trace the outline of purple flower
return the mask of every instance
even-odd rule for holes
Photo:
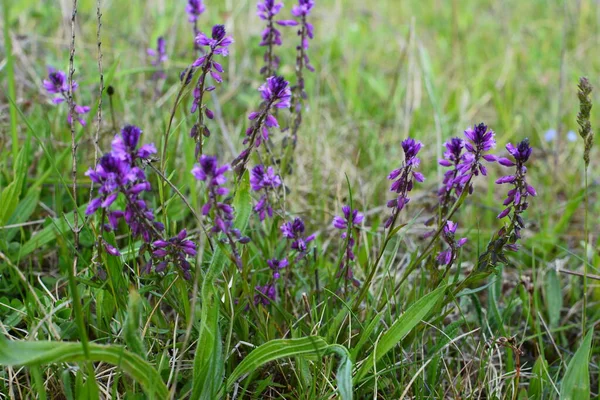
[[[255,289],[258,293],[254,297],[254,301],[255,305],[261,304],[264,306],[268,306],[271,301],[276,301],[276,289],[274,284],[272,283],[262,286],[256,286]]]
[[[343,230],[347,230],[349,225],[352,228],[358,227],[362,222],[365,216],[356,209],[351,210],[350,206],[342,206],[343,216],[335,216],[333,220],[333,226],[338,229]]]
[[[405,160],[402,166],[389,174],[388,179],[393,181],[389,191],[397,193],[397,197],[387,202],[387,207],[393,209],[392,214],[385,223],[385,227],[388,228],[394,224],[398,214],[410,200],[408,193],[413,189],[413,180],[420,182],[424,182],[424,176],[418,172],[412,170],[420,165],[420,160],[417,156],[422,147],[422,143],[411,138],[408,138],[402,142],[402,146],[405,156]]]
[[[281,181],[279,176],[275,174],[273,167],[266,168],[262,165],[257,165],[251,170],[250,177],[250,183],[252,191],[263,191],[263,194],[254,207],[254,210],[259,216],[260,221],[263,221],[267,215],[272,218],[273,214],[273,210],[270,199],[270,194],[275,192],[277,187],[281,186]]]
[[[48,78],[43,81],[44,88],[51,94],[58,94],[58,96],[53,98],[52,101],[55,105],[69,100],[69,85],[67,75],[63,72],[48,66],[48,71],[49,73]],[[86,125],[85,121],[81,116],[89,112],[91,107],[87,106],[82,106],[74,103],[74,109],[75,117],[82,126]],[[69,111],[67,118],[69,124],[73,124],[73,117]],[[72,84],[73,93],[78,87],[77,82],[73,81]]]
[[[314,0],[298,0],[298,5],[295,5],[292,9],[292,14],[296,17],[305,17],[309,15],[315,3]]]
[[[137,159],[148,159],[153,154],[157,152],[156,148],[153,143],[142,145],[138,150],[137,147],[142,131],[139,127],[132,125],[126,125],[121,131],[121,135],[116,135],[112,142],[113,154],[126,161],[130,164],[134,164]]]
[[[269,267],[273,272],[273,280],[276,280],[280,278],[280,273],[279,271],[287,267],[289,262],[285,258],[280,260],[275,259],[271,259],[267,260],[267,263]]]
[[[48,68],[49,72],[48,79],[43,80],[44,87],[49,93],[56,94],[62,94],[69,91],[67,75],[62,71],[57,70],[51,67]],[[75,90],[78,86],[74,80],[73,85],[73,90]],[[59,102],[65,101],[61,97]]]
[[[226,36],[226,31],[224,25],[217,25],[213,26],[210,38],[202,32],[199,33],[196,38],[196,43],[201,46],[208,47],[210,52],[218,55],[227,56],[229,53],[228,48],[234,41],[231,36]],[[202,65],[205,59],[210,58],[207,56],[199,58],[194,64],[195,67]]]
[[[447,244],[449,248],[446,250],[439,253],[437,257],[438,262],[443,265],[450,266],[456,259],[458,251],[458,248],[462,247],[467,241],[467,238],[462,238],[457,241],[455,239],[455,235],[457,227],[457,224],[451,221],[447,221],[445,226],[443,228],[443,239]]]
[[[280,229],[284,237],[292,241],[291,248],[299,253],[298,259],[302,257],[306,254],[308,244],[315,239],[316,235],[314,234],[304,237],[305,225],[301,218],[296,218],[291,222],[287,222],[282,225]]]
[[[155,269],[161,270],[170,262],[180,268],[185,279],[189,280],[191,277],[191,266],[186,257],[193,257],[197,255],[196,244],[192,241],[186,239],[187,235],[187,231],[183,228],[176,236],[171,238],[167,241],[160,239],[153,242],[152,245],[153,250],[152,254],[154,258],[153,264],[155,265]]]
[[[188,14],[188,18],[189,22],[196,23],[200,15],[204,12],[206,8],[202,0],[188,0],[186,7],[186,13]]]
[[[483,176],[487,176],[487,169],[481,162],[482,159],[488,162],[495,162],[498,158],[491,154],[485,154],[490,150],[495,147],[496,143],[493,130],[488,130],[487,124],[482,123],[475,125],[472,129],[468,129],[464,132],[468,141],[464,141],[464,146],[467,151],[459,167],[459,175],[454,182],[460,185],[464,185],[474,176],[478,176],[480,172]]]

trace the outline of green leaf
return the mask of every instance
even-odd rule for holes
[[[141,337],[141,333],[139,329],[141,325],[141,298],[135,290],[130,290],[128,307],[127,312],[127,316],[124,327],[124,332],[125,342],[130,350],[142,358],[146,360],[146,352],[144,344]]]
[[[348,350],[344,347],[340,345],[329,345],[323,338],[315,336],[293,339],[278,339],[272,340],[258,347],[242,360],[228,378],[226,385],[226,390],[229,390],[238,379],[267,363],[278,359],[299,356],[315,358],[334,353],[340,356],[340,360],[337,371],[337,376],[338,390],[342,399],[347,400],[352,399],[352,362]]]
[[[532,400],[540,400],[543,398],[545,377],[548,366],[547,361],[541,355],[536,361],[533,367],[528,392],[528,398]]]
[[[561,384],[560,397],[561,400],[583,400],[590,399],[590,388],[589,365],[590,349],[594,330],[590,330],[584,339],[581,345],[569,363]]]
[[[39,199],[39,190],[35,190],[29,192],[19,203],[15,209],[12,215],[5,224],[10,225],[20,224],[28,221],[31,216],[35,210]],[[6,242],[10,242],[18,232],[20,228],[11,228],[6,230],[5,237]]]
[[[376,344],[374,357],[370,355],[366,357],[356,376],[357,380],[363,377],[373,366],[378,361],[389,351],[399,343],[415,327],[421,322],[439,301],[443,298],[447,286],[442,286],[421,298],[411,305],[408,310],[395,321],[385,334],[382,335]]]
[[[32,236],[29,241],[24,244],[20,249],[19,254],[21,258],[25,257],[44,245],[49,243],[55,239],[58,234],[62,234],[70,231],[69,225],[73,223],[75,213],[71,212],[64,217],[58,217],[51,220],[51,223],[39,232]],[[84,205],[79,208],[80,215],[82,215],[88,205]]]
[[[15,161],[13,173],[13,181],[2,190],[0,194],[0,204],[3,204],[0,208],[0,226],[5,225],[9,218],[14,212],[18,204],[24,181],[27,170],[26,154],[28,150],[26,146],[21,148]]]
[[[551,269],[546,272],[545,298],[547,305],[549,321],[551,327],[557,327],[560,320],[560,315],[563,303],[562,290],[560,284],[560,282],[555,270]]]
[[[126,350],[122,346],[112,345],[107,346],[89,343],[89,359],[86,357],[81,343],[71,342],[41,341],[10,341],[1,336],[0,341],[0,365],[9,366],[15,366],[19,365],[32,366],[54,363],[87,361],[96,362],[105,362],[119,367],[139,383],[150,398],[164,399],[168,398],[168,389],[158,373],[149,363],[138,356]]]

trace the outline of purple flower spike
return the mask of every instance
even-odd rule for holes
[[[251,189],[258,192],[263,191],[262,195],[254,207],[254,210],[259,216],[260,221],[263,221],[267,215],[272,218],[273,214],[273,210],[271,202],[271,194],[275,194],[277,188],[281,186],[281,181],[279,176],[275,174],[273,167],[266,168],[262,165],[257,165],[251,170],[250,177],[250,181]]]
[[[520,238],[520,232],[524,225],[520,214],[528,208],[529,204],[527,200],[528,196],[536,196],[537,193],[533,187],[527,183],[526,178],[527,169],[525,165],[533,152],[528,139],[525,139],[516,146],[510,143],[506,144],[506,149],[514,159],[515,173],[511,175],[507,175],[500,178],[495,182],[498,184],[504,184],[508,183],[514,186],[508,191],[507,196],[503,204],[506,208],[498,215],[499,219],[506,217],[513,211],[513,216],[512,220],[514,224],[515,239]],[[509,164],[504,162],[502,165]]]
[[[259,147],[262,142],[269,139],[269,128],[278,127],[279,124],[274,114],[276,108],[289,108],[291,99],[291,90],[289,86],[289,82],[280,76],[272,76],[262,85],[258,89],[263,100],[261,111],[251,112],[247,118],[253,123],[246,131],[246,137],[243,143],[248,145],[236,158],[232,164],[236,172],[241,175],[245,168],[253,148]]]
[[[215,25],[212,30],[211,37],[201,32],[196,35],[195,43],[200,47],[207,47],[200,57],[192,64],[191,69],[200,68],[201,72],[193,91],[193,95],[194,99],[191,108],[192,114],[198,111],[198,119],[191,129],[190,136],[196,141],[196,156],[198,156],[202,147],[202,137],[210,137],[210,130],[204,123],[204,114],[211,120],[215,114],[203,104],[204,93],[215,90],[215,86],[207,86],[207,77],[209,76],[216,82],[220,84],[223,80],[221,75],[224,71],[223,66],[218,62],[214,60],[214,55],[220,55],[224,57],[229,54],[228,48],[233,42],[232,36],[226,36],[226,31],[224,25]],[[190,75],[193,71],[187,75],[189,80]]]
[[[265,65],[260,72],[266,76],[270,76],[278,69],[280,61],[279,57],[273,54],[274,46],[281,46],[282,42],[281,37],[281,32],[273,25],[276,23],[285,27],[288,21],[275,21],[274,18],[279,13],[283,6],[281,2],[276,3],[275,0],[260,0],[257,5],[257,15],[263,20],[267,22],[267,27],[263,30],[260,45],[261,46],[267,47],[264,57]]]
[[[343,216],[335,216],[333,220],[333,226],[338,229],[343,230],[347,230],[349,225],[352,227],[358,227],[362,222],[365,216],[356,209],[352,210],[351,211],[350,206],[342,206]]]
[[[164,37],[160,36],[157,40],[157,46],[156,50],[151,48],[147,48],[147,54],[152,57],[151,64],[152,66],[159,67],[167,61],[168,59],[166,52],[166,43]],[[157,80],[167,78],[164,70],[160,69],[153,74],[152,77],[153,80]]]
[[[230,166],[226,164],[219,167],[217,158],[213,156],[201,155],[199,164],[196,164],[191,171],[195,178],[206,183],[206,189],[208,193],[208,201],[202,206],[202,215],[207,216],[212,215],[212,227],[211,231],[215,234],[219,233],[223,233],[232,250],[234,260],[238,268],[242,269],[241,258],[237,249],[236,242],[244,244],[249,242],[249,238],[243,237],[238,229],[234,228],[233,224],[234,216],[234,211],[233,207],[220,198],[229,194],[229,189],[223,186],[227,181],[225,173],[231,170]]]
[[[424,182],[424,176],[420,173],[412,170],[420,165],[420,160],[417,156],[422,147],[422,143],[411,138],[408,138],[402,142],[402,146],[405,156],[405,160],[401,167],[393,171],[389,174],[388,179],[393,181],[390,190],[398,195],[393,199],[387,202],[387,207],[393,209],[392,214],[385,223],[385,227],[389,228],[394,224],[399,213],[410,200],[408,193],[413,189],[413,180],[420,182]]]
[[[69,96],[69,84],[67,76],[64,72],[55,69],[51,67],[47,67],[49,72],[48,79],[43,80],[44,87],[48,93],[58,95],[51,100],[55,104],[59,104],[64,102],[68,102]],[[82,126],[86,126],[86,123],[82,116],[90,111],[90,106],[82,106],[74,103],[74,109],[75,117]],[[73,115],[69,112],[67,118],[67,122],[72,125],[73,121]],[[73,81],[72,84],[73,93],[78,87],[77,82]]]

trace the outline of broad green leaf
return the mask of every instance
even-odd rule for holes
[[[581,345],[569,363],[561,384],[560,397],[561,400],[583,400],[590,399],[590,384],[589,367],[590,349],[594,330],[590,330],[584,339]]]
[[[81,343],[71,342],[41,341],[9,341],[2,337],[0,341],[0,365],[7,366],[35,366],[53,363],[89,361],[94,362],[105,362],[119,367],[140,384],[149,396],[159,399],[168,399],[168,390],[157,371],[147,361],[117,345],[100,345],[89,342],[89,358],[86,357]]]
[[[385,354],[393,348],[415,327],[421,322],[439,301],[443,298],[446,288],[447,287],[443,286],[424,296],[411,305],[406,312],[397,319],[388,330],[376,343],[375,356],[370,355],[366,357],[362,366],[359,370],[356,376],[357,380],[363,377],[373,366],[373,364],[380,360]]]
[[[245,375],[257,369],[268,362],[283,358],[304,356],[313,358],[322,356],[333,353],[337,354],[340,358],[337,374],[338,390],[342,399],[347,400],[352,399],[352,362],[348,350],[344,347],[340,345],[329,345],[323,338],[314,336],[295,339],[278,339],[272,340],[258,347],[242,360],[227,379],[226,386],[226,390],[230,389],[236,381]]]

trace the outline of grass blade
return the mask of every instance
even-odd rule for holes
[[[565,374],[562,381],[560,395],[560,400],[583,400],[590,399],[590,388],[589,365],[590,349],[594,330],[590,330],[584,339],[581,345],[569,363]]]

